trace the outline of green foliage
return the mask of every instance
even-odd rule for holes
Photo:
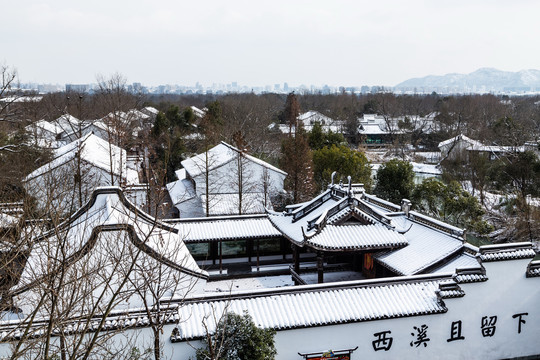
[[[185,117],[186,112],[181,113],[178,106],[171,105],[166,113],[160,112],[157,115],[151,133],[152,137],[155,141],[154,146],[155,157],[152,159],[154,164],[158,166],[158,168],[163,170],[164,174],[163,182],[173,181],[175,177],[174,171],[180,168],[185,150],[185,145],[182,136],[189,124]]]
[[[186,124],[186,125],[190,126],[190,125],[194,124],[195,120],[196,120],[196,116],[191,107],[186,107],[188,108],[185,108],[182,114],[183,117]]]
[[[494,229],[481,218],[484,212],[477,198],[465,191],[458,182],[453,181],[446,185],[435,178],[425,179],[425,180],[414,189],[412,199],[417,210],[424,213],[450,223],[455,226],[462,227],[480,234],[486,234]]]
[[[517,153],[499,160],[495,162],[491,171],[491,176],[494,180],[495,184],[498,189],[510,192],[516,190],[524,197],[529,194],[533,196],[540,196],[540,161],[534,152],[529,151]]]
[[[376,101],[371,99],[364,104],[363,109],[363,113],[366,114],[370,114],[377,113],[378,105]]]
[[[165,115],[169,122],[172,127],[187,128],[188,124],[184,116],[184,113],[180,113],[180,111],[179,107],[175,105],[171,105],[167,111],[166,111]]]
[[[270,360],[274,359],[277,353],[274,342],[275,330],[258,328],[250,315],[246,312],[241,316],[229,311],[219,322],[215,332],[210,338],[211,344],[205,348],[197,349],[196,356],[196,360]]]
[[[308,135],[308,141],[309,145],[312,150],[318,150],[324,147],[330,147],[333,145],[347,144],[342,134],[329,131],[327,132],[323,131],[322,125],[316,121],[311,131]]]
[[[414,173],[412,164],[406,161],[395,159],[393,159],[382,165],[378,170],[376,176],[377,183],[374,191],[376,195],[387,200],[400,205],[402,199],[410,199],[412,193],[414,189]]]
[[[371,184],[371,170],[369,162],[363,153],[359,151],[351,149],[344,145],[332,145],[329,147],[324,147],[313,152],[314,178],[319,190],[324,189],[331,180],[331,175],[333,171],[337,171],[337,179],[341,178],[344,179],[350,175],[354,183],[364,183],[365,187],[369,188]]]
[[[153,125],[151,133],[154,138],[158,138],[159,136],[168,132],[170,124],[165,114],[161,112],[160,111],[157,115]]]
[[[215,124],[221,125],[222,123],[222,110],[220,102],[216,100],[217,101],[209,102],[206,106],[207,110],[206,115],[208,122]]]

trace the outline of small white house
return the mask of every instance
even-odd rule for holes
[[[466,151],[475,147],[482,147],[483,145],[480,141],[474,140],[462,134],[441,142],[437,145],[441,152],[441,158],[444,159],[448,158],[455,159],[466,155]]]
[[[114,145],[109,143],[93,134],[87,135],[64,146],[54,151],[54,157],[52,161],[35,170],[26,177],[24,181],[26,189],[30,195],[37,199],[39,206],[43,208],[52,208],[61,212],[71,212],[86,202],[95,188],[102,186],[122,186],[138,184],[139,180],[136,166],[128,166],[126,151]]]
[[[47,121],[43,119],[30,124],[25,127],[26,132],[29,136],[29,144],[37,146],[42,148],[53,149],[57,148],[58,146],[57,140],[59,140],[61,135],[64,131],[61,127],[56,124]]]
[[[284,180],[287,174],[281,170],[222,141],[220,144],[210,149],[206,152],[187,159],[182,162],[183,169],[176,171],[179,180],[167,185],[173,203],[179,212],[180,217],[195,217],[209,215],[221,215],[263,213],[265,208],[271,208],[271,198],[278,193],[283,192]]]
[[[331,131],[337,133],[341,133],[343,130],[343,121],[333,119],[314,110],[311,110],[301,114],[297,118],[298,121],[302,123],[306,131],[311,131],[316,123],[319,123],[322,127],[323,131]],[[284,133],[289,133],[289,124],[279,124],[279,130]]]

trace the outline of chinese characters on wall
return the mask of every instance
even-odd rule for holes
[[[429,336],[429,326],[423,324],[419,326],[413,326],[411,333],[410,347],[419,348],[426,348],[431,340]],[[394,340],[391,334],[391,330],[377,332],[372,335],[376,338],[372,342],[373,351],[387,351],[391,349]],[[483,337],[492,337],[496,334],[498,316],[494,315],[487,315],[482,317],[479,323],[479,330]],[[452,322],[449,327],[449,334],[446,342],[461,341],[467,339],[466,338],[462,328],[463,323],[460,319]],[[512,319],[516,319],[516,330],[517,334],[521,334],[526,323],[527,312],[512,315]]]

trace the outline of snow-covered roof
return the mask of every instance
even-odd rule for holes
[[[206,115],[206,111],[200,109],[194,106],[190,106],[191,110],[192,110],[196,117],[201,118],[202,118]]]
[[[471,147],[466,150],[471,151],[488,152],[493,153],[509,153],[524,152],[525,150],[525,146],[508,146],[488,145],[475,145]]]
[[[359,127],[359,133],[369,135],[380,135],[389,134],[389,131],[385,129],[385,128],[378,124],[361,124]]]
[[[534,260],[529,263],[527,270],[527,277],[540,277],[540,260]]]
[[[410,162],[410,163],[413,167],[413,172],[416,173],[429,174],[436,175],[440,175],[442,174],[442,170],[441,170],[439,165],[431,164],[420,163],[414,162]],[[376,172],[383,164],[378,164],[372,163],[371,166],[372,170]],[[437,153],[435,154],[439,154],[441,153]]]
[[[167,221],[178,230],[179,234],[185,243],[243,239],[272,238],[281,237],[281,233],[274,228],[268,219],[266,215],[242,215],[240,216],[212,217],[189,219],[182,219]]]
[[[269,213],[269,218],[273,225],[286,237],[290,240],[299,245],[304,244],[304,232],[307,231],[310,221],[316,220],[324,213],[333,208],[340,203],[346,202],[346,199],[336,197],[332,197],[332,190],[327,190],[309,202],[305,203],[303,206],[296,208],[288,213]],[[303,213],[308,206],[313,213],[302,216]]]
[[[79,119],[69,114],[65,114],[61,116],[52,121],[53,124],[55,124],[60,127],[63,131],[68,132],[72,132],[78,129],[79,123]]]
[[[220,167],[233,160],[240,152],[240,150],[222,141],[220,144],[208,150],[208,154],[203,153],[187,159],[181,162],[182,166],[185,168],[187,173],[192,177],[202,174],[206,169],[206,156],[208,156],[208,170],[211,170]],[[257,158],[247,154],[244,154],[245,158],[270,170],[286,175],[286,173],[279,169]]]
[[[166,186],[174,206],[175,205],[191,199],[196,196],[195,190],[192,183],[188,180],[184,178],[181,179],[167,184]]]
[[[130,109],[126,114],[129,119],[136,120],[134,119],[141,120],[145,120],[150,118],[150,116],[136,109]]]
[[[158,111],[156,108],[150,106],[143,108],[141,111],[151,114],[156,115],[159,113],[159,109]]]
[[[40,102],[43,98],[43,96],[9,96],[0,99],[0,102],[7,103],[15,103],[34,102]]]
[[[462,141],[466,142],[470,144],[470,146],[483,146],[483,145],[480,141],[474,140],[462,134],[461,134],[454,137],[441,142],[438,145],[439,148],[455,143]]]
[[[396,231],[390,223],[390,219],[385,216],[382,211],[373,208],[367,203],[355,197],[352,191],[346,190],[339,185],[332,185],[329,189],[310,201],[297,208],[289,208],[288,213],[269,213],[269,219],[278,230],[293,243],[300,246],[306,246],[320,250],[331,251],[350,251],[384,249],[400,247],[407,245],[407,238]]]
[[[376,250],[382,248],[407,246],[408,242],[404,235],[391,231],[385,226],[378,224],[372,224],[370,225],[344,225],[338,226],[332,225],[328,225],[323,228],[320,233],[306,240],[308,246],[316,249],[325,250]]]
[[[120,188],[116,187],[103,187],[94,191],[90,200],[80,209],[66,221],[48,232],[34,239],[32,248],[19,282],[16,286],[14,292],[20,293],[39,283],[45,275],[60,268],[65,263],[54,258],[58,244],[65,244],[62,249],[65,253],[63,257],[69,265],[79,260],[100,247],[104,247],[107,252],[107,243],[117,242],[122,232],[127,232],[130,238],[131,246],[135,249],[141,249],[146,255],[156,259],[181,272],[200,278],[208,278],[207,273],[200,269],[183,242],[176,229],[160,222],[154,218],[138,209],[125,198]]]
[[[442,231],[413,220],[405,215],[401,215],[392,217],[392,223],[399,229],[409,229],[403,234],[408,241],[409,245],[400,249],[376,254],[375,257],[377,261],[394,272],[401,275],[411,275],[420,273],[458,252],[463,248],[463,238]]]
[[[334,120],[333,119],[318,112],[318,111],[311,110],[309,111],[301,114],[296,118],[301,121],[306,125],[312,125],[316,122],[318,122],[322,125],[328,125],[334,122]]]
[[[203,318],[210,333],[216,328],[216,322],[224,312],[231,311],[240,315],[246,311],[251,315],[255,324],[259,327],[280,330],[356,322],[405,317],[415,315],[439,314],[448,311],[443,303],[439,301],[436,292],[443,281],[448,281],[449,277],[420,276],[415,278],[396,278],[373,281],[362,281],[335,283],[330,285],[310,285],[282,288],[269,291],[252,291],[248,293],[233,293],[207,299],[185,299],[179,308],[179,324],[171,337],[171,341],[182,341],[200,338],[206,335]]]
[[[432,273],[454,273],[456,269],[461,268],[480,268],[481,266],[476,257],[472,254],[465,252],[463,252],[445,264],[435,269]]]
[[[272,223],[285,237],[298,246],[305,246],[324,251],[378,251],[374,255],[377,261],[397,274],[404,275],[412,275],[426,272],[459,254],[464,250],[464,230],[413,211],[406,215],[399,206],[380,199],[375,196],[362,193],[355,195],[339,185],[331,185],[328,190],[312,200],[297,207],[289,207],[287,213],[269,213],[269,218]]]
[[[28,181],[44,174],[74,159],[79,151],[81,160],[89,163],[101,169],[126,177],[126,151],[106,141],[91,133],[66,145],[56,150],[55,151],[53,160],[32,172],[24,179]]]
[[[533,258],[536,256],[536,252],[533,247],[532,243],[525,242],[521,243],[515,243],[503,244],[487,245],[481,246],[479,250],[479,256],[482,262],[486,262],[506,260],[520,259]]]
[[[26,131],[31,132],[32,132],[37,128],[47,131],[55,135],[59,134],[63,132],[63,129],[59,126],[43,119],[38,121],[37,121],[25,127]]]

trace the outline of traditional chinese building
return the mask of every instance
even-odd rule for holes
[[[540,293],[540,262],[531,260],[536,254],[530,243],[482,246],[473,257],[477,265],[439,274],[403,276],[382,279],[300,286],[252,292],[241,292],[211,297],[193,297],[179,304],[179,321],[171,336],[171,349],[189,359],[205,334],[202,318],[212,319],[212,314],[219,314],[225,309],[239,313],[247,311],[258,326],[276,329],[277,359],[322,359],[324,353],[336,355],[331,359],[443,359],[472,358],[476,359],[537,358],[540,354],[540,344],[537,340],[540,332],[540,311],[537,304]],[[206,325],[212,328],[216,324],[207,320]]]
[[[315,254],[317,258],[317,283],[324,283],[324,275],[327,270],[343,269],[358,272],[358,278],[369,278],[419,274],[437,272],[442,267],[453,270],[456,266],[471,265],[475,259],[468,253],[476,251],[465,242],[463,230],[410,210],[411,204],[406,200],[399,206],[365,193],[363,186],[350,184],[346,186],[331,184],[327,190],[309,202],[294,206],[289,206],[286,213],[268,213],[269,221],[291,242],[294,255],[294,269],[292,274],[298,284],[311,283],[299,273],[301,269],[299,255],[303,250]]]
[[[39,340],[49,323],[46,313],[28,324],[19,311],[30,313],[47,279],[48,269],[57,263],[55,248],[46,244],[67,244],[65,256],[74,272],[77,264],[95,265],[103,262],[113,266],[121,248],[129,255],[140,254],[136,262],[137,271],[131,286],[144,276],[154,280],[140,288],[150,291],[153,285],[162,285],[163,296],[155,297],[154,306],[145,308],[138,302],[139,292],[124,293],[124,300],[114,304],[117,311],[96,312],[90,325],[74,311],[63,318],[53,338],[67,340],[84,330],[89,334],[100,332],[109,339],[111,349],[124,346],[129,339],[136,339],[133,346],[140,348],[152,340],[150,326],[156,317],[162,319],[161,342],[165,358],[194,359],[196,348],[203,346],[207,332],[212,332],[224,312],[250,313],[257,326],[276,329],[277,359],[408,359],[461,358],[492,359],[540,356],[540,312],[537,299],[540,294],[540,261],[533,261],[536,252],[531,243],[493,245],[477,248],[464,242],[464,231],[410,210],[410,202],[404,201],[400,207],[364,193],[362,186],[347,185],[334,185],[310,202],[289,207],[285,213],[201,219],[181,219],[163,223],[138,210],[117,188],[100,189],[87,204],[57,229],[37,237],[20,278],[12,287],[11,309],[5,309],[0,326],[0,357],[9,356],[14,344],[26,337]],[[272,257],[287,273],[292,262],[292,275],[298,285],[258,289],[231,288],[221,292],[209,292],[202,286],[217,267],[221,279],[233,260],[241,258],[241,264],[256,269],[251,276],[257,277]],[[349,281],[332,281],[339,272],[357,273],[359,277]],[[306,268],[315,259],[316,278],[310,282]],[[197,287],[175,286],[174,275]],[[173,275],[166,281],[151,277],[164,271]],[[117,279],[109,270],[91,273]],[[123,270],[129,261],[117,269]],[[101,291],[99,284],[93,290]]]

